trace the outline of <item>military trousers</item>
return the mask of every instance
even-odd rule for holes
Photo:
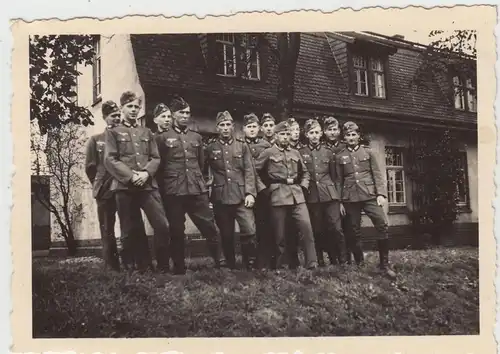
[[[253,209],[245,207],[244,202],[236,205],[227,205],[220,203],[214,203],[214,208],[215,220],[220,232],[222,249],[224,256],[229,267],[235,268],[235,246],[234,242],[235,236],[235,221],[238,223],[240,231],[240,241],[241,251],[244,263],[255,259],[255,219]]]
[[[257,254],[257,266],[260,268],[268,268],[272,269],[276,268],[276,247],[270,214],[271,210],[269,194],[264,191],[258,194],[254,208],[256,228]]]
[[[219,244],[218,233],[213,213],[209,206],[208,192],[196,195],[171,195],[165,194],[162,196],[164,201],[168,206],[166,213],[169,220],[172,240],[170,254],[174,264],[174,272],[179,274],[184,273],[186,269],[185,262],[185,214],[187,213],[204,238],[206,239],[208,249],[217,266],[220,258],[219,253]]]
[[[286,260],[286,248],[287,238],[286,231],[289,230],[287,223],[289,217],[298,233],[301,242],[305,257],[305,266],[309,267],[317,265],[317,259],[311,223],[307,207],[305,203],[291,205],[277,206],[271,206],[271,217],[273,228],[275,235],[275,240],[277,251],[277,255],[276,268],[282,268]]]
[[[160,265],[168,261],[168,254],[170,239],[170,234],[168,222],[163,207],[159,192],[158,190],[117,190],[115,193],[116,197],[116,201],[121,227],[122,257],[125,267],[130,267],[134,260],[143,255],[147,240],[145,233],[137,233],[137,226],[142,220],[141,209],[143,210],[150,223],[154,230],[155,240],[154,239],[157,261]]]
[[[375,227],[377,234],[377,240],[388,240],[388,220],[382,206],[378,206],[376,199],[366,200],[368,201],[354,202],[343,202],[346,212],[347,222],[349,222],[349,232],[346,234],[348,247],[353,254],[357,264],[363,262],[362,240],[361,225],[361,212],[364,211]]]
[[[116,202],[114,197],[106,198],[96,199],[97,205],[98,218],[100,229],[102,248],[102,255],[105,265],[115,270],[119,270],[120,266],[116,239],[114,230],[116,218]]]
[[[315,242],[317,256],[319,261],[323,260],[323,254],[325,251],[328,255],[331,263],[345,263],[346,259],[346,252],[345,237],[343,232],[340,211],[340,201],[328,201],[330,202],[314,203],[309,203],[307,204],[309,211]]]

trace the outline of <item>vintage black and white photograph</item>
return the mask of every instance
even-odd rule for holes
[[[479,239],[478,104],[484,91],[478,90],[477,29],[442,29],[438,26],[427,30],[401,29],[282,32],[230,31],[222,27],[210,32],[176,33],[93,32],[75,34],[29,33],[29,89],[31,180],[31,266],[32,338],[342,337],[480,335],[479,248],[486,235]]]

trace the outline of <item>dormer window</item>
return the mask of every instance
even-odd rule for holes
[[[359,96],[372,97],[384,99],[386,98],[386,86],[385,67],[385,63],[382,58],[364,55],[354,54],[352,57],[353,79],[353,91],[355,95]]]
[[[217,75],[227,77],[238,77],[249,80],[260,80],[261,76],[261,69],[260,56],[257,44],[258,39],[256,35],[242,34],[221,33],[216,35],[216,71]]]
[[[453,77],[454,103],[455,109],[460,110],[472,112],[477,112],[477,95],[476,86],[474,83],[473,79],[464,75],[455,74]]]

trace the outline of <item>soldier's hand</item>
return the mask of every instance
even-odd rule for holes
[[[341,202],[340,204],[340,212],[341,216],[345,216],[346,214],[345,208],[343,204]]]
[[[247,195],[245,199],[245,207],[250,208],[252,208],[254,206],[255,202],[255,198],[251,195]]]
[[[136,173],[138,177],[136,185],[141,186],[145,184],[149,177],[149,174],[145,171],[139,171]]]
[[[377,203],[379,206],[383,206],[386,202],[386,200],[384,196],[379,195],[378,197],[377,195]]]
[[[131,179],[131,183],[134,185],[138,185],[139,177],[137,173],[137,172],[134,171],[134,173]]]

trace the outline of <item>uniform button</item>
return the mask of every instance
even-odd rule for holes
[[[358,174],[357,170],[355,173],[356,174]]]
[[[228,154],[228,151],[224,152],[227,154]]]
[[[187,168],[186,171],[189,171]]]
[[[186,152],[189,150],[185,149],[185,153]]]
[[[136,155],[139,155],[139,153],[136,153]]]
[[[231,181],[231,178],[228,178],[228,181]]]
[[[228,169],[227,172],[230,172],[230,169]]]
[[[137,164],[138,165],[140,166],[140,163],[138,161]]]
[[[134,144],[137,146],[140,144],[136,143]]]
[[[356,180],[356,183],[359,183],[359,180]]]

